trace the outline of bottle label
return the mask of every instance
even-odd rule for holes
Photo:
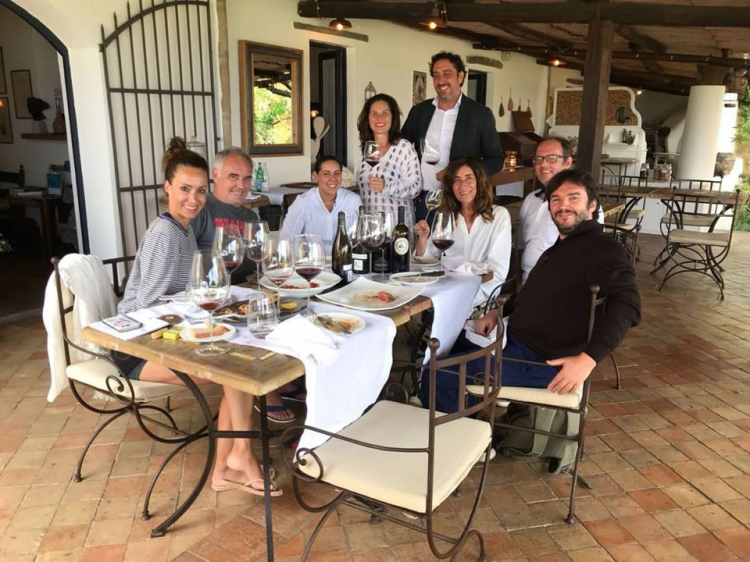
[[[405,255],[409,250],[409,242],[407,238],[397,238],[393,244],[394,251],[399,255]]]

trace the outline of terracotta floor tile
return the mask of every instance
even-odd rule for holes
[[[691,516],[708,530],[716,532],[717,531],[732,528],[737,526],[737,520],[727,513],[721,506],[714,504],[700,506],[687,509],[687,511]]]
[[[745,558],[750,557],[750,529],[743,527],[736,527],[732,528],[719,530],[715,532],[716,536],[736,554],[737,556]]]
[[[721,503],[722,507],[742,523],[747,526],[750,526],[750,500],[744,499],[736,500]]]
[[[675,509],[678,507],[671,498],[659,489],[652,489],[648,490],[638,490],[630,492],[630,494],[646,511],[650,513]]]
[[[729,562],[733,560],[737,560],[737,557],[723,544],[711,534],[706,533],[701,535],[695,535],[678,539],[681,544],[697,558],[702,562]]]
[[[82,548],[89,528],[88,524],[53,527],[48,531],[43,540],[40,548],[40,552],[57,551],[66,551],[78,548]]]
[[[562,525],[549,527],[547,531],[550,536],[562,550],[567,551],[578,550],[597,546],[597,541],[585,526],[577,523],[572,525]]]
[[[669,467],[661,464],[660,465],[641,467],[638,469],[645,477],[655,485],[659,487],[669,486],[683,482],[683,479]]]
[[[656,513],[654,516],[661,524],[664,528],[677,538],[701,534],[705,533],[705,529],[696,521],[685,512],[680,510],[669,511]]]
[[[655,559],[659,562],[695,562],[697,559],[676,540],[666,540],[664,541],[658,541],[647,543],[644,546]]]
[[[605,549],[600,547],[575,551],[569,553],[570,558],[575,562],[612,562],[613,558],[609,555]]]
[[[586,528],[599,543],[605,547],[633,543],[637,542],[634,536],[616,520],[609,519],[600,521],[593,521],[585,523]]]
[[[639,545],[623,545],[619,546],[608,548],[609,554],[613,557],[616,562],[654,562],[654,557],[643,547]]]
[[[619,522],[641,543],[672,538],[672,535],[655,519],[650,515],[642,515],[633,517],[626,517],[619,519]]]

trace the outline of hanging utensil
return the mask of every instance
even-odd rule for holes
[[[527,100],[527,112],[529,115],[530,118],[532,116],[532,112],[530,106],[530,100]]]
[[[501,101],[498,112],[499,116],[502,117],[505,115],[505,110],[503,101],[503,97],[501,95]]]
[[[510,91],[509,96],[509,101],[507,107],[508,111],[511,112],[513,111],[514,105],[512,97],[512,88],[510,88],[509,91]]]

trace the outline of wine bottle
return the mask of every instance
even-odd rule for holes
[[[366,274],[370,273],[370,259],[367,251],[358,239],[357,240],[352,249],[353,264],[353,270],[355,274]],[[359,216],[364,215],[364,206],[359,206]],[[358,219],[357,233],[359,229],[359,221]]]
[[[386,232],[386,239],[380,247],[372,253],[372,271],[381,274],[393,273],[391,256],[392,252],[392,243],[393,241],[392,232],[388,232],[388,227],[392,226],[392,221],[387,228],[386,212],[379,212]]]
[[[410,264],[411,248],[409,236],[409,230],[406,225],[405,216],[405,206],[398,206],[398,223],[394,229],[393,236],[392,265],[392,269],[394,273],[403,272],[408,272],[410,269]]]
[[[332,269],[334,273],[340,276],[345,284],[351,283],[353,276],[353,268],[352,247],[346,231],[345,212],[338,212],[338,229],[332,247]]]

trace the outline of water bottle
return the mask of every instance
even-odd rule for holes
[[[269,190],[270,184],[270,178],[266,162],[262,163],[263,176],[263,180],[262,191],[266,192]]]
[[[264,178],[263,175],[263,167],[262,163],[258,162],[256,166],[255,175],[255,183],[254,187],[256,192],[261,192],[263,189]]]

